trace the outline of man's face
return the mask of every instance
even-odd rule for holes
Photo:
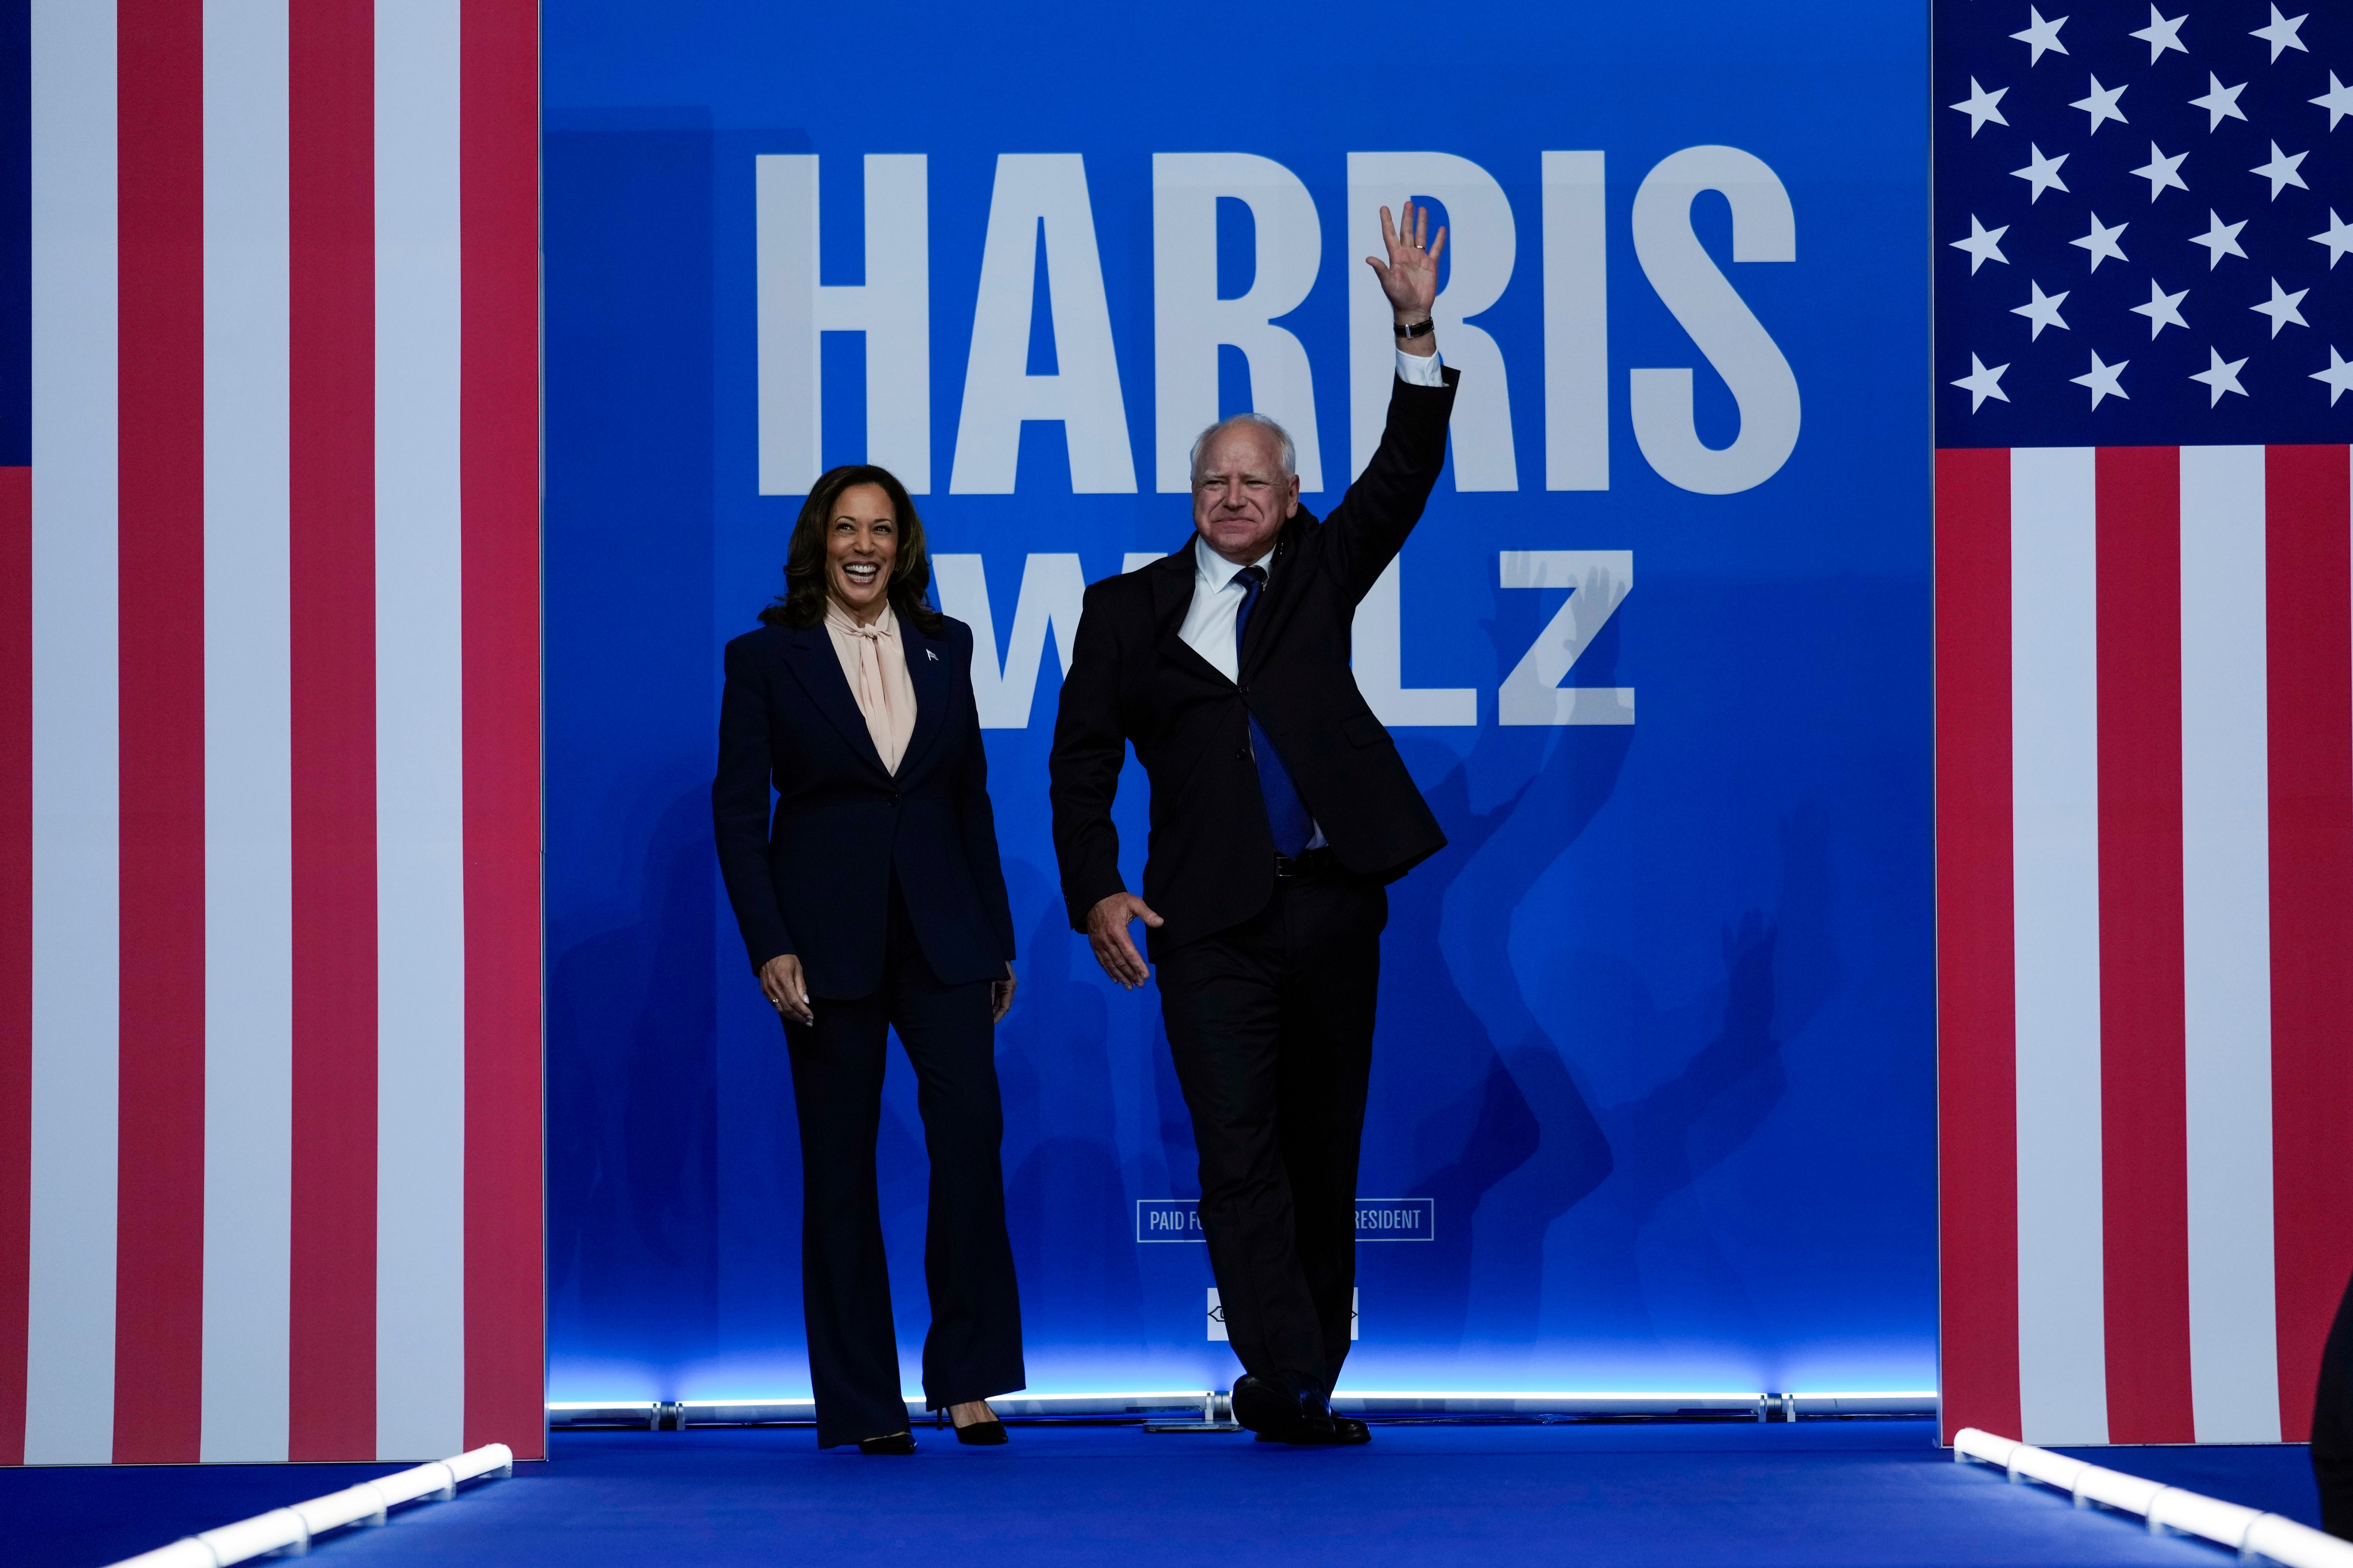
[[[1193,487],[1193,513],[1197,530],[1219,555],[1239,565],[1255,561],[1271,550],[1284,522],[1297,511],[1299,482],[1295,475],[1283,475],[1280,443],[1270,430],[1242,424],[1219,433],[1202,452]]]

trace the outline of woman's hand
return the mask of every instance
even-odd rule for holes
[[[786,1018],[804,1026],[812,1025],[814,1020],[801,963],[796,954],[781,954],[768,961],[759,971],[759,981],[764,994],[776,1010]]]
[[[990,982],[992,1025],[1000,1022],[1009,1010],[1018,984],[1013,965],[1008,962],[1006,977],[1002,980]]]

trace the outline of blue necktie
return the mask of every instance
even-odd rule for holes
[[[1251,743],[1274,845],[1279,854],[1294,858],[1302,853],[1312,834],[1312,819],[1271,739],[1253,713],[1249,720]],[[1254,565],[1243,569],[1235,578],[1244,585],[1245,598],[1236,616],[1236,660],[1239,673],[1243,635],[1268,580],[1264,568]]]

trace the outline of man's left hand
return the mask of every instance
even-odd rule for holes
[[[1429,232],[1429,211],[1409,200],[1401,205],[1402,218],[1394,222],[1388,207],[1380,208],[1382,234],[1388,260],[1368,257],[1366,261],[1374,268],[1399,326],[1430,321],[1438,288],[1438,262],[1446,240],[1446,229],[1441,226],[1433,237]],[[1434,335],[1425,334],[1400,345],[1408,352],[1422,356],[1435,351]]]
[[[990,982],[991,1013],[992,1024],[1001,1022],[1011,1005],[1018,981],[1013,965],[1008,963],[1005,979]]]

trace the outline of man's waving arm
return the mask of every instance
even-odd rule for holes
[[[1392,309],[1399,364],[1382,441],[1372,459],[1326,521],[1333,562],[1352,600],[1363,597],[1397,553],[1418,520],[1444,465],[1447,426],[1459,373],[1440,366],[1431,312],[1437,292],[1438,259],[1447,241],[1444,227],[1430,235],[1428,210],[1406,202],[1396,224],[1386,206],[1380,211],[1386,259],[1366,257]]]

